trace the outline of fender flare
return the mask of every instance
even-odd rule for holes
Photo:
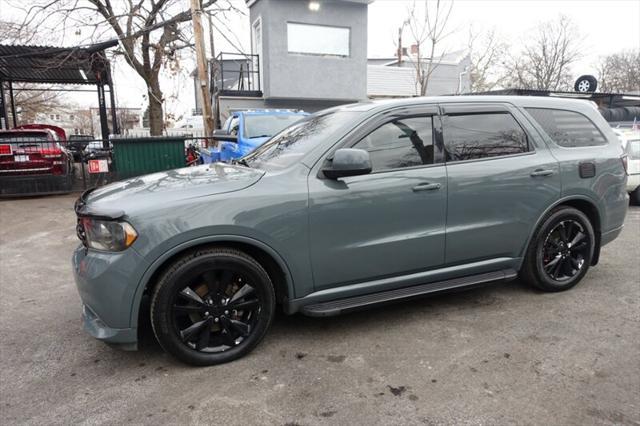
[[[294,295],[293,279],[289,268],[287,264],[277,251],[267,244],[254,238],[238,235],[213,235],[209,236],[196,238],[179,244],[168,250],[151,262],[150,265],[143,274],[137,285],[130,311],[130,318],[129,323],[131,328],[137,328],[141,304],[144,291],[153,276],[166,261],[177,254],[192,247],[209,243],[230,242],[244,243],[255,247],[264,251],[272,257],[277,263],[284,273],[288,295]]]
[[[518,269],[520,269],[524,260],[530,243],[534,234],[540,225],[542,221],[551,210],[568,201],[584,201],[589,203],[594,206],[598,214],[601,225],[602,223],[602,216],[598,207],[598,204],[591,198],[587,196],[575,194],[576,195],[568,195],[557,200],[543,211],[543,212],[536,221],[527,238],[526,243],[523,247],[520,258],[520,264]],[[594,253],[594,259],[596,262],[599,257],[600,243],[600,233],[596,233],[596,245]]]

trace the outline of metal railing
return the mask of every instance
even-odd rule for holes
[[[209,73],[211,80],[211,93],[227,96],[262,96],[262,92],[260,77],[260,60],[259,55],[238,53],[222,52],[214,59],[209,64]]]

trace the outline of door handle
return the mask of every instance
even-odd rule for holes
[[[439,190],[441,186],[439,183],[424,183],[413,187],[412,189],[414,192],[425,191]]]
[[[554,170],[546,169],[536,169],[529,175],[532,177],[544,177],[553,175],[555,173]]]

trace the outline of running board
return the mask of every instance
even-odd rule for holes
[[[442,281],[429,283],[381,292],[341,299],[307,305],[301,308],[302,313],[309,316],[332,316],[377,305],[404,300],[420,296],[472,287],[499,281],[505,281],[513,279],[517,277],[517,271],[510,269]]]

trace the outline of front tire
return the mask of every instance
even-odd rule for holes
[[[577,209],[565,206],[559,206],[551,211],[544,219],[536,231],[528,247],[520,277],[530,285],[543,291],[552,292],[568,290],[577,284],[587,272],[593,257],[595,245],[595,233],[588,217]]]
[[[251,257],[239,250],[223,248],[208,248],[197,250],[183,256],[170,265],[160,278],[153,292],[151,306],[151,321],[155,336],[164,350],[185,363],[202,366],[219,364],[235,360],[247,354],[258,345],[266,333],[273,319],[275,308],[275,294],[270,278],[262,266]]]

